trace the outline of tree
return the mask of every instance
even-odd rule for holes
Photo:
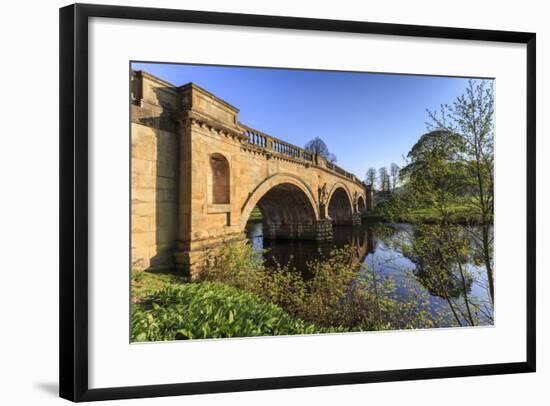
[[[460,138],[462,147],[458,150],[457,159],[464,167],[468,175],[468,188],[472,193],[471,203],[479,218],[480,228],[480,234],[477,238],[486,270],[491,300],[494,302],[494,273],[492,257],[493,247],[493,240],[492,231],[494,215],[494,171],[494,96],[493,81],[487,80],[469,80],[465,93],[457,98],[452,105],[441,105],[441,113],[427,111],[432,121],[428,126],[433,129],[450,133]]]
[[[392,193],[395,192],[399,179],[399,171],[400,169],[398,165],[394,163],[391,163],[390,168],[391,185],[391,189]]]
[[[375,184],[377,179],[377,173],[376,169],[371,167],[371,168],[368,169],[366,173],[366,181],[367,185],[370,185],[372,190],[374,191]]]
[[[466,174],[463,166],[458,159],[463,143],[461,137],[447,131],[435,130],[421,136],[411,149],[407,156],[407,165],[400,170],[399,177],[406,180],[406,191],[408,198],[418,206],[436,208],[442,220],[449,218],[448,210],[451,204],[455,204],[465,195],[466,187]]]
[[[384,166],[379,169],[379,180],[380,190],[383,192],[389,192],[390,190],[390,180],[388,171],[386,167]]]
[[[477,325],[480,313],[490,318],[490,312],[485,311],[485,304],[472,300],[469,296],[473,278],[465,264],[472,262],[477,263],[475,250],[471,250],[470,239],[464,234],[476,228],[465,228],[456,224],[453,215],[453,208],[457,205],[466,205],[472,198],[471,182],[472,178],[467,162],[463,161],[464,140],[458,135],[447,130],[435,130],[422,135],[407,156],[408,163],[400,172],[400,176],[408,179],[405,185],[407,198],[417,207],[426,207],[434,210],[437,216],[435,224],[423,224],[421,219],[415,226],[415,233],[413,243],[405,248],[404,254],[417,265],[414,275],[430,292],[443,298],[447,301],[458,325]]]
[[[311,140],[305,145],[304,149],[310,152],[321,156],[331,162],[336,162],[337,158],[336,155],[330,152],[325,142],[319,137],[315,137],[315,138]]]
[[[408,203],[417,208],[429,208],[435,211],[438,221],[449,225],[453,223],[452,212],[452,207],[458,204],[464,204],[466,199],[465,194],[467,187],[468,177],[463,164],[455,160],[456,152],[459,147],[458,137],[444,131],[432,131],[420,137],[407,156],[408,163],[400,172],[400,177],[406,179],[405,188],[405,193]]]

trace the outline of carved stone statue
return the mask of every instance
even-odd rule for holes
[[[318,188],[319,198],[319,204],[321,207],[326,205],[328,197],[327,186],[327,184],[325,183],[320,187]]]

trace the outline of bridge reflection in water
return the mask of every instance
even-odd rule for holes
[[[262,224],[249,222],[245,231],[255,251],[270,250],[262,255],[268,267],[276,264],[289,265],[307,279],[313,276],[308,272],[307,261],[326,258],[334,247],[340,248],[346,245],[355,247],[353,260],[357,265],[366,264],[367,268],[376,275],[376,279],[389,278],[395,283],[395,297],[404,302],[417,301],[420,294],[426,296],[428,301],[425,305],[434,316],[440,316],[439,327],[446,327],[455,325],[449,311],[448,303],[441,293],[433,290],[433,285],[430,281],[431,276],[421,269],[397,248],[400,244],[411,244],[414,239],[415,227],[409,224],[387,226],[382,229],[364,224],[360,226],[333,226],[333,241],[320,242],[299,240],[272,240],[263,235]],[[480,314],[479,325],[493,325],[493,312],[487,290],[486,272],[482,266],[469,263],[463,264],[472,281],[461,290],[454,293],[452,299],[459,301],[465,294],[470,302],[479,304],[487,308],[487,315]]]
[[[358,265],[364,262],[368,254],[374,253],[374,238],[373,233],[368,225],[356,226],[333,226],[333,240],[329,241],[294,240],[269,239],[264,237],[262,223],[248,223],[246,227],[246,234],[252,245],[256,251],[269,250],[263,254],[267,266],[273,266],[277,264],[284,265],[288,264],[293,268],[302,273],[305,279],[310,277],[307,267],[307,262],[317,259],[321,260],[329,255],[331,250],[335,248],[341,248],[347,245],[353,247],[353,262]]]

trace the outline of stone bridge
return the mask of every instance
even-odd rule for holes
[[[241,123],[238,118],[238,109],[209,92],[192,83],[177,87],[142,71],[134,71],[131,75],[131,225],[132,267],[137,268],[176,267],[196,275],[215,248],[228,241],[245,239],[245,226],[253,209],[257,206],[263,215],[264,238],[331,240],[333,225],[357,226],[361,221],[360,214],[370,206],[370,193],[365,184],[352,174],[319,156]]]

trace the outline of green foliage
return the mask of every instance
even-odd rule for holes
[[[371,211],[363,214],[363,218],[368,222],[373,223],[379,222],[398,223],[431,224],[437,224],[445,221],[451,224],[474,225],[479,223],[479,219],[475,211],[470,205],[464,204],[447,204],[441,210],[437,207],[414,207],[413,203],[402,197],[397,197],[381,203]],[[441,216],[442,210],[445,214],[445,218]]]
[[[435,320],[427,311],[427,297],[417,298],[414,303],[404,303],[397,298],[395,282],[391,278],[379,277],[358,262],[350,246],[339,249],[334,249],[326,259],[313,261],[307,265],[311,278],[304,280],[299,273],[279,264],[275,269],[265,269],[259,255],[252,250],[250,246],[242,244],[228,244],[216,265],[203,273],[204,280],[221,282],[251,293],[264,300],[276,304],[295,317],[319,326],[336,328],[345,331],[362,331],[369,330],[434,327]]]
[[[314,320],[325,325],[333,325],[338,323],[342,323],[350,326],[345,309],[346,305],[350,298],[349,294],[352,286],[352,283],[357,274],[359,267],[353,260],[353,249],[349,246],[339,249],[335,249],[330,253],[329,257],[323,260],[314,260],[308,264],[309,270],[313,276],[307,283],[306,290],[308,294],[305,302],[305,306],[302,310],[304,319]]]
[[[443,313],[432,314],[430,310],[429,295],[424,292],[417,291],[412,288],[413,285],[407,282],[402,283],[407,288],[409,300],[398,299],[396,292],[397,287],[394,279],[386,275],[381,275],[372,270],[364,270],[354,284],[349,300],[346,304],[345,312],[350,322],[360,322],[378,326],[378,329],[390,330],[403,329],[431,328],[440,326],[442,321],[447,316]],[[405,272],[402,277],[407,278],[408,276]]]
[[[472,226],[436,223],[432,224],[418,223],[413,226],[400,228],[401,238],[395,238],[395,228],[391,225],[379,223],[372,226],[374,233],[384,246],[400,253],[414,263],[415,267],[409,272],[403,273],[406,279],[399,284],[409,290],[418,283],[425,289],[418,291],[411,290],[408,296],[418,298],[398,304],[407,310],[399,312],[390,312],[390,316],[408,311],[423,312],[428,309],[427,300],[434,296],[444,299],[446,303],[434,308],[434,302],[431,307],[432,316],[419,314],[411,318],[414,323],[427,316],[426,322],[432,322],[434,327],[445,325],[480,325],[493,324],[493,306],[489,299],[482,294],[473,294],[472,289],[475,284],[481,287],[485,285],[479,269],[472,266],[480,266],[482,262],[477,256],[479,251],[474,247],[472,239]],[[421,301],[427,304],[422,306]],[[411,283],[412,279],[417,283]]]
[[[273,335],[306,334],[339,331],[335,329],[323,329],[293,317],[276,305],[264,301],[253,295],[220,283],[202,282],[166,287],[151,294],[143,305],[133,305],[131,318],[132,328],[132,341],[149,341],[218,338]]]
[[[492,317],[492,305],[484,302],[479,298],[471,298],[470,294],[475,277],[469,270],[467,264],[479,262],[474,259],[476,251],[471,249],[471,241],[467,232],[463,227],[445,224],[428,225],[424,224],[415,226],[414,234],[410,245],[402,246],[402,253],[416,264],[416,268],[413,272],[418,281],[434,296],[438,296],[446,300],[457,325],[478,325],[481,321],[480,316]]]
[[[240,289],[256,292],[252,287],[256,287],[260,282],[265,269],[262,258],[260,253],[256,252],[244,243],[235,243],[231,242],[223,246],[220,253],[213,259],[207,268],[202,271],[201,278],[203,280],[215,281],[225,283]]]
[[[433,112],[429,112],[432,121],[430,127],[445,133],[456,135],[461,142],[457,155],[439,172],[450,171],[449,179],[445,182],[441,173],[440,177],[444,182],[432,184],[435,188],[429,194],[425,188],[421,194],[422,198],[434,196],[441,202],[441,195],[456,195],[458,190],[462,189],[462,195],[470,198],[465,201],[472,207],[478,220],[479,232],[477,247],[485,265],[491,298],[494,302],[493,236],[494,202],[494,94],[493,81],[481,80],[470,80],[464,94],[460,96],[450,105],[442,105],[440,115]],[[432,176],[428,174],[423,177]]]
[[[408,154],[410,162],[401,172],[403,178],[407,178],[405,199],[413,209],[424,208],[432,209],[441,221],[451,221],[449,208],[458,205],[466,203],[470,200],[468,193],[471,178],[466,165],[458,158],[463,148],[463,141],[461,137],[448,131],[433,131],[422,136]]]
[[[312,278],[305,281],[301,274],[284,266],[279,265],[273,269],[265,269],[260,254],[253,251],[250,246],[243,244],[227,244],[223,249],[222,255],[212,267],[203,272],[202,277],[206,280],[222,282],[243,290],[250,292],[265,300],[279,305],[297,317],[326,326],[337,324],[338,320],[335,307],[343,297],[347,288],[356,272],[358,267],[349,266],[350,250],[334,250],[326,261],[313,263],[309,266]]]
[[[176,273],[170,270],[160,271],[156,271],[131,270],[131,287],[132,303],[141,303],[146,297],[149,294],[164,287],[178,285],[188,282],[188,278],[183,276],[181,273]]]

